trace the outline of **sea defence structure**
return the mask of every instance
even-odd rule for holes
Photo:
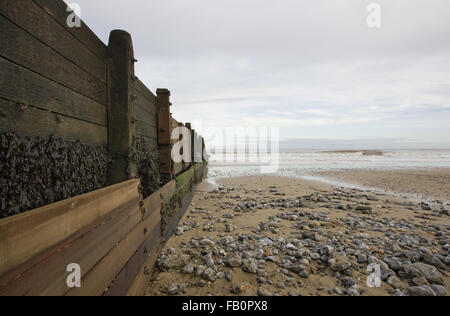
[[[157,257],[166,240],[170,237],[191,200],[195,186],[204,178],[207,168],[204,146],[193,146],[204,142],[189,123],[184,124],[175,120],[171,112],[170,90],[157,88],[155,95],[135,74],[136,61],[131,35],[121,30],[112,30],[107,46],[81,21],[80,26],[72,27],[67,22],[71,12],[62,0],[1,0],[0,6],[0,295],[138,295],[142,294]],[[175,162],[171,154],[179,139],[172,139],[172,133],[178,126],[192,130],[188,148],[193,158]]]

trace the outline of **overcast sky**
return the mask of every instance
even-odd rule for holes
[[[75,0],[81,7],[82,18],[106,44],[111,29],[124,29],[132,34],[136,58],[140,60],[136,66],[137,76],[154,92],[160,86],[172,90],[173,113],[178,121],[202,122],[206,126],[270,126],[281,127],[281,138],[317,138],[340,139],[397,138],[450,142],[450,0],[396,0],[376,1],[382,7],[381,28],[377,29],[367,27],[367,5],[375,1],[352,0],[127,0]]]

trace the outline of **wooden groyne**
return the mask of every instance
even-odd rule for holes
[[[207,169],[203,138],[187,123],[178,122],[171,114],[170,90],[157,88],[155,95],[135,74],[136,60],[131,35],[121,30],[112,30],[107,46],[82,22],[80,27],[69,27],[66,22],[69,13],[63,0],[1,0],[0,6],[0,161],[0,256],[0,295],[138,295],[142,293],[151,270],[163,244],[172,233],[192,197],[195,186],[205,176]],[[192,132],[188,148],[196,159],[173,162],[171,152],[179,139],[170,139],[176,127],[186,127]],[[81,287],[69,287],[67,266],[73,263],[81,267]]]

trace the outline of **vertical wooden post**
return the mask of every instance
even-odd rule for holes
[[[165,183],[169,181],[174,178],[173,169],[173,165],[171,157],[171,152],[172,148],[171,143],[171,117],[170,108],[171,104],[170,99],[170,91],[167,89],[157,89],[156,94],[157,92],[158,128],[158,148],[160,155],[160,159],[161,163],[160,168],[160,174],[161,180]]]
[[[203,137],[201,137],[202,143],[202,160],[203,162],[207,161],[206,153],[205,149],[206,151],[206,147],[205,142]]]
[[[130,154],[135,151],[136,128],[132,98],[134,90],[134,83],[136,79],[134,71],[134,54],[132,41],[130,33],[120,30],[115,30],[110,33],[108,49],[111,60],[110,69],[109,90],[108,126],[109,148],[113,158],[113,162],[110,171],[110,180],[112,184],[128,180],[128,179],[137,177],[137,167],[135,162],[130,160]]]
[[[189,165],[193,165],[194,160],[193,159],[193,140],[192,136],[193,136],[192,124],[190,123],[186,123],[185,126],[189,129],[190,135],[189,143],[190,145],[190,157],[191,157]]]
[[[192,163],[194,164],[196,163],[195,156],[195,137],[196,133],[195,129],[192,129],[191,134],[191,155]]]

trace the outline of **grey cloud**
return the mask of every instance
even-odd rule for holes
[[[153,91],[158,87],[167,87],[173,91],[174,112],[178,120],[187,121],[204,120],[205,124],[222,126],[249,123],[284,126],[283,135],[338,137],[352,136],[356,138],[419,135],[450,139],[450,58],[450,2],[446,0],[373,0],[307,0],[154,0],[150,1],[128,0],[74,0],[82,7],[82,18],[106,43],[110,29],[123,28],[133,35],[135,50],[138,59],[137,74]],[[382,28],[369,30],[366,25],[366,5],[376,1],[382,6]]]

